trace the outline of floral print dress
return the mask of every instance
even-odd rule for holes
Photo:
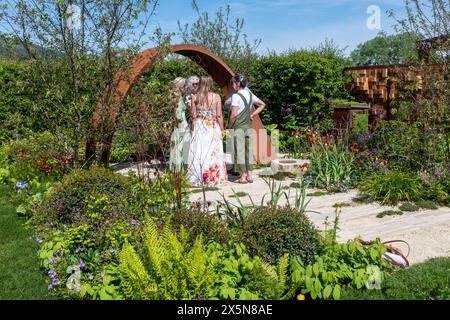
[[[227,179],[227,170],[225,162],[225,155],[223,149],[223,143],[222,136],[219,124],[216,119],[216,115],[214,111],[211,110],[207,111],[198,111],[197,118],[194,120],[188,158],[188,174],[190,185],[196,187],[221,185]]]

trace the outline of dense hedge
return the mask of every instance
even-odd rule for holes
[[[32,111],[30,107],[33,96],[31,87],[24,85],[26,80],[26,71],[27,65],[24,63],[19,63],[11,61],[4,61],[0,60],[0,142],[14,138],[18,135],[22,135],[28,133],[33,126]]]
[[[344,88],[345,80],[343,69],[347,62],[340,57],[329,55],[321,55],[315,52],[303,51],[298,51],[285,54],[262,57],[255,62],[249,77],[252,81],[251,88],[253,92],[267,103],[267,109],[262,114],[263,123],[268,124],[275,123],[286,129],[294,129],[300,126],[314,125],[323,120],[331,118],[332,110],[328,102],[329,98],[346,97],[346,93]]]

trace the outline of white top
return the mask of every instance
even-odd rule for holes
[[[240,114],[245,108],[245,104],[241,97],[236,93],[234,93],[231,98],[232,99],[231,103],[231,107],[233,107],[237,106],[238,108],[238,113],[236,114]],[[249,90],[247,89],[243,89],[238,92],[244,96],[248,103],[250,102],[250,94],[252,97],[252,104],[257,103],[260,99]]]

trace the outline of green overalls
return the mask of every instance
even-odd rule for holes
[[[234,171],[240,173],[247,172],[252,170],[254,161],[253,159],[252,136],[252,121],[250,117],[251,113],[252,99],[252,94],[250,94],[250,103],[247,102],[245,98],[242,94],[238,92],[237,94],[240,96],[244,103],[245,107],[243,111],[237,115],[237,118],[233,126],[234,133],[233,138],[233,157]],[[243,158],[242,152],[246,152]]]

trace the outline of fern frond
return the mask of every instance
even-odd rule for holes
[[[127,243],[119,255],[119,270],[121,277],[121,285],[126,297],[132,299],[143,299],[148,298],[154,288],[152,288],[150,278],[141,260],[131,245]]]
[[[143,232],[143,236],[148,258],[150,265],[151,271],[153,271],[157,277],[161,278],[164,276],[163,265],[164,258],[166,254],[165,248],[163,243],[160,237],[158,228],[156,224],[152,221],[148,221],[145,225]]]

